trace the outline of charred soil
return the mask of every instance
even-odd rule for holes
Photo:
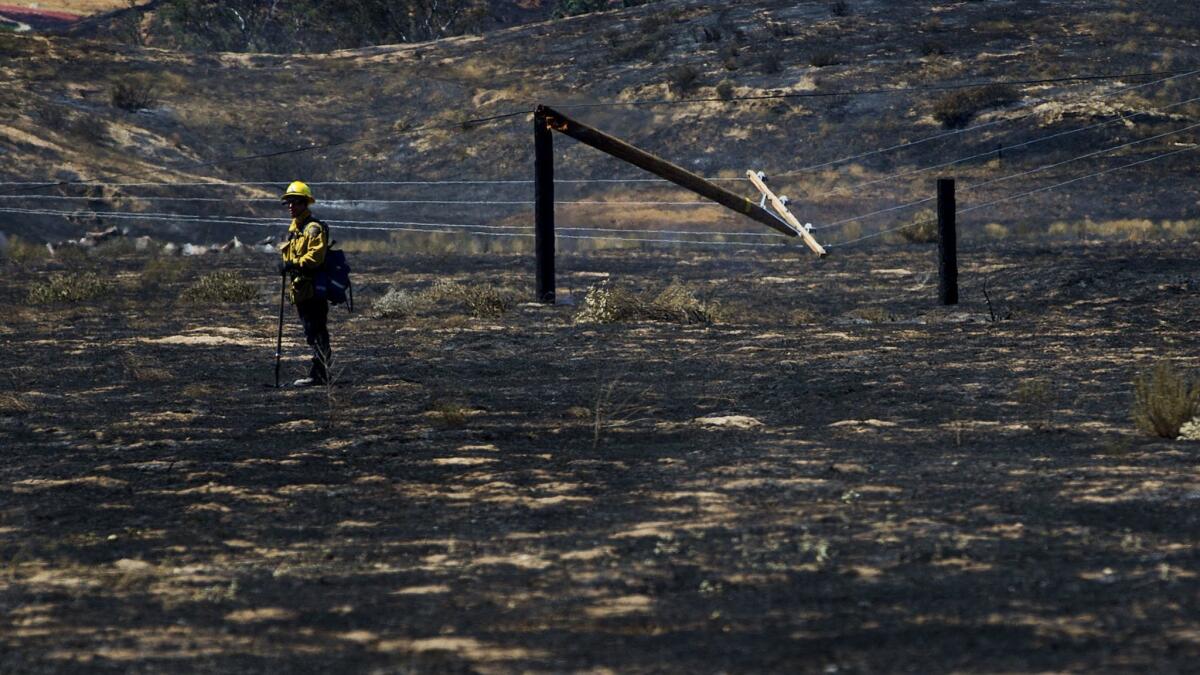
[[[709,325],[576,323],[578,307],[522,305],[490,319],[445,307],[400,319],[372,318],[369,305],[389,288],[418,292],[439,278],[492,286],[529,287],[532,261],[514,257],[359,256],[360,313],[331,315],[338,386],[299,390],[271,390],[278,289],[266,258],[208,257],[203,267],[239,272],[263,289],[258,302],[213,306],[178,301],[200,266],[145,281],[146,260],[131,254],[72,262],[71,273],[91,266],[114,282],[107,296],[70,305],[27,305],[28,291],[62,266],[54,261],[12,269],[2,278],[0,526],[0,671],[214,671],[563,672],[1184,671],[1200,657],[1196,445],[1136,435],[1129,417],[1133,376],[1160,359],[1196,366],[1197,245],[1080,244],[963,250],[963,304],[938,308],[932,251],[914,245],[844,253],[819,262],[798,254],[599,253],[564,258],[559,294],[578,300],[600,278],[651,289],[675,278],[723,309],[724,321]],[[298,378],[308,357],[289,307],[284,371]]]

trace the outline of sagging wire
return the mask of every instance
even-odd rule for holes
[[[959,214],[966,213],[1014,200],[1057,189],[1085,180],[1101,176],[1132,167],[1149,163],[1182,153],[1196,151],[1200,146],[1192,146],[1158,154],[1154,156],[1119,166],[1091,173],[1068,180],[1017,194],[1010,195],[983,203],[957,210]],[[891,233],[911,226],[906,224],[846,241],[828,244],[827,248],[843,247]],[[922,221],[923,224],[934,221]]]

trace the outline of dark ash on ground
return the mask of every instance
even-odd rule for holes
[[[0,278],[4,393],[0,503],[0,669],[13,671],[260,670],[829,672],[1188,670],[1199,656],[1195,446],[1135,435],[1129,417],[1132,377],[1161,358],[1196,366],[1196,244],[1018,246],[963,251],[963,305],[939,309],[929,248],[884,247],[827,258],[614,253],[563,259],[561,290],[577,297],[603,275],[644,287],[679,279],[722,303],[731,320],[714,326],[574,324],[571,307],[522,306],[495,320],[446,315],[404,322],[338,314],[332,332],[349,386],[287,393],[270,391],[277,287],[261,259],[225,259],[216,265],[258,276],[264,294],[252,305],[210,308],[175,301],[192,277],[141,286],[142,259],[125,256],[114,265],[119,291],[93,304],[30,308],[22,304],[30,284],[53,273],[49,263]],[[528,258],[360,257],[360,283],[369,289],[421,288],[447,268],[461,281],[527,287],[533,275]],[[1054,400],[1032,411],[1015,395],[1022,381],[1048,380]],[[305,358],[297,329],[289,326],[286,368],[299,371]],[[753,417],[763,425],[703,423],[698,417]],[[992,322],[980,289],[985,279],[999,321]]]

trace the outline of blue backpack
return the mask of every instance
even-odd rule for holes
[[[324,298],[334,305],[346,303],[349,311],[353,312],[353,300],[352,283],[350,277],[350,268],[343,250],[327,249],[323,265],[314,278],[315,295]],[[326,230],[326,237],[329,238],[329,231],[325,223],[320,223]],[[330,247],[335,243],[331,241]]]

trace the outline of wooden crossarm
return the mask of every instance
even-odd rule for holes
[[[747,170],[747,176],[754,185],[767,199],[787,224],[792,227],[808,247],[819,256],[823,257],[827,255],[827,251],[808,231],[789,210],[786,206],[765,183],[754,170]]]

